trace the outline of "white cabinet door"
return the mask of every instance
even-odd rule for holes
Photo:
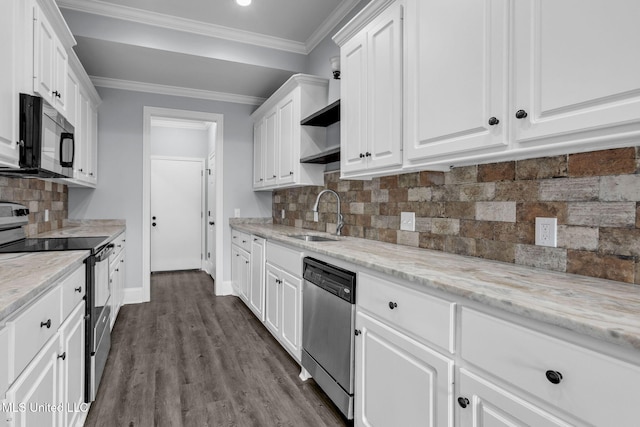
[[[367,83],[368,89],[367,103],[368,113],[367,119],[368,125],[368,149],[364,152],[370,169],[377,169],[401,164],[402,160],[401,143],[402,145],[403,101],[403,39],[402,8],[399,2],[387,9],[375,20],[367,35],[368,73]]]
[[[6,399],[13,410],[9,415],[10,420],[8,424],[13,427],[20,427],[43,426],[54,427],[59,425],[59,416],[57,412],[44,409],[49,405],[56,405],[60,402],[59,387],[60,364],[62,360],[58,353],[59,340],[55,338],[50,340],[34,360],[22,373],[7,392]]]
[[[56,46],[58,44],[57,39],[52,27],[40,8],[36,6],[34,12],[34,91],[41,96],[52,105],[54,104],[53,95],[57,81],[55,80]]]
[[[280,280],[279,278],[281,271],[277,268],[268,263],[267,262],[265,269],[266,269],[265,292],[265,324],[276,336],[280,335],[281,325],[281,309],[280,286]]]
[[[568,427],[574,425],[564,421],[526,401],[503,390],[491,383],[464,369],[460,369],[456,409],[456,417],[459,421],[459,426],[472,427],[514,427],[518,426],[553,427]]]
[[[356,34],[341,46],[341,89],[342,93],[341,108],[341,172],[342,176],[365,175],[393,166],[399,166],[402,162],[402,136],[403,39],[403,2],[397,1],[384,10]]]
[[[281,288],[282,310],[282,340],[284,344],[299,361],[301,358],[301,302],[302,280],[284,271],[281,271]]]
[[[422,159],[441,159],[476,154],[482,151],[504,149],[508,146],[507,113],[509,18],[509,2],[494,0],[481,1],[469,0],[437,0],[426,2],[419,0],[408,2],[413,9],[407,10],[408,40],[408,75],[407,92],[408,106],[407,125],[408,133],[405,143],[406,158],[409,163]]]
[[[78,121],[78,125],[75,132],[78,163],[78,175],[76,178],[82,181],[87,182],[89,175],[89,163],[90,149],[89,145],[90,125],[90,102],[88,96],[82,88],[79,92],[79,112],[77,113]]]
[[[64,404],[64,410],[60,414],[60,422],[62,426],[74,426],[79,415],[80,406],[84,401],[84,345],[85,341],[84,328],[84,304],[79,304],[62,326],[60,339],[64,358],[60,358],[60,376],[61,380],[60,387],[60,394],[61,400]]]
[[[254,131],[253,176],[253,188],[260,188],[264,186],[265,168],[265,159],[266,129],[264,120],[261,120],[254,125]]]
[[[355,415],[356,425],[377,427],[390,426],[416,426],[420,425],[444,427],[453,425],[451,410],[451,404],[453,389],[453,361],[364,314],[357,311],[356,318],[356,328],[359,332],[355,339]]]
[[[89,126],[88,157],[88,161],[89,175],[88,179],[89,183],[94,185],[97,184],[97,156],[98,128],[97,130],[98,122],[98,115],[97,108],[91,104],[89,106],[89,118],[90,122]]]
[[[74,127],[77,137],[78,126],[77,128],[78,117],[80,84],[78,79],[74,72],[69,68],[67,72],[66,93],[67,91],[66,100],[66,115],[67,119]],[[74,169],[75,171],[78,161],[78,157],[74,157]],[[75,155],[77,155],[76,151]]]
[[[341,170],[342,174],[366,169],[366,159],[364,155],[367,145],[367,79],[366,46],[367,40],[366,33],[357,35],[341,47],[341,117],[340,127],[341,131]]]
[[[278,137],[278,149],[277,184],[280,185],[295,182],[296,178],[295,170],[298,170],[300,156],[299,149],[300,144],[295,142],[300,140],[300,119],[296,112],[300,110],[296,105],[297,92],[300,90],[296,89],[279,103],[277,107],[278,129],[277,135]]]
[[[232,279],[241,299],[246,303],[248,302],[248,281],[250,277],[250,256],[247,252],[235,245],[232,245]]]
[[[265,248],[266,242],[264,238],[253,237],[251,247],[251,272],[249,298],[249,307],[261,321],[264,321],[265,278]]]
[[[597,130],[617,125],[634,124],[633,131],[638,132],[640,117],[640,57],[637,53],[640,36],[640,3],[636,1],[614,0],[595,0],[591,1],[567,0],[558,2],[525,0],[514,2],[515,13],[514,32],[515,69],[512,119],[516,110],[525,110],[528,116],[520,120],[514,118],[515,140],[524,146],[546,137],[588,130]],[[590,135],[599,140],[610,136],[611,131],[601,132]],[[624,132],[630,129],[623,126],[619,131]],[[565,135],[562,141],[570,139]]]
[[[277,110],[274,110],[268,113],[264,119],[265,133],[265,163],[264,180],[265,186],[275,185],[277,180],[278,166],[278,144],[277,140],[278,136],[277,121]]]
[[[0,163],[17,166],[19,154],[17,142],[19,137],[18,130],[18,119],[19,103],[16,73],[22,68],[17,65],[21,58],[18,48],[18,0],[10,0],[3,3],[3,11],[0,15],[0,57],[6,61],[0,69]]]
[[[53,105],[62,113],[66,116],[66,102],[68,95],[67,90],[68,56],[66,50],[60,41],[56,37],[56,42],[54,48],[54,68],[53,72],[54,76],[54,92],[52,97],[54,102]]]

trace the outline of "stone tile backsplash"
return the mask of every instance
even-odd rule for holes
[[[24,227],[28,236],[33,236],[39,233],[58,229],[63,227],[63,222],[68,216],[68,189],[66,185],[42,180],[35,178],[12,178],[0,176],[0,200],[19,203],[25,205],[29,210],[29,223]],[[49,209],[49,221],[45,222],[45,209]]]
[[[319,192],[326,187],[340,193],[345,224],[342,234],[404,245],[424,248],[565,272],[640,284],[640,148],[627,148],[455,168],[448,172],[419,172],[375,178],[370,181],[340,180],[338,171],[325,174],[325,187],[305,187],[273,191],[273,222],[317,231],[335,231],[337,203],[334,197],[325,194],[320,204],[320,222],[314,222],[311,209]],[[558,224],[558,248],[535,246],[535,217],[556,217]],[[400,212],[416,212],[416,232],[400,231]],[[284,208],[285,218],[280,217]]]

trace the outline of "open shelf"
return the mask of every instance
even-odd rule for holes
[[[338,100],[324,108],[314,113],[301,121],[301,125],[313,126],[322,127],[326,127],[332,124],[336,123],[340,121],[340,100]]]
[[[336,147],[326,151],[300,159],[300,163],[307,163],[326,164],[338,161],[340,160],[340,147]]]

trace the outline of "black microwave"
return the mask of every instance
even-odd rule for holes
[[[24,94],[20,94],[19,128],[19,169],[2,168],[1,175],[21,175],[25,177],[60,178],[73,178],[73,169],[75,153],[74,127],[52,106],[41,97]]]

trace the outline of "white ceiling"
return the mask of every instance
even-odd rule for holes
[[[76,54],[96,85],[177,94],[258,105],[293,74],[307,71],[306,55],[326,36],[334,33],[339,22],[370,0],[256,0],[248,7],[238,6],[234,0],[56,0],[77,42]]]

